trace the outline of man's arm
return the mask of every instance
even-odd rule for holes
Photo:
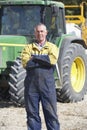
[[[24,68],[26,68],[27,62],[32,58],[31,55],[31,48],[28,44],[23,50],[21,54],[22,60],[22,64]]]
[[[54,44],[52,44],[49,50],[49,55],[48,53],[49,56],[50,62],[53,66],[54,65],[57,63],[59,54],[59,48]]]
[[[55,65],[57,63],[59,52],[59,50],[57,46],[53,44],[48,44],[51,45],[47,47],[49,47],[49,50],[48,55],[43,55],[45,54],[39,55],[33,55],[33,61],[40,64],[40,65],[49,66],[49,67]]]

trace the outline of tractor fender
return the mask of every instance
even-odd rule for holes
[[[69,35],[70,36],[64,37],[64,39],[62,41],[60,48],[63,46],[67,47],[68,46],[70,45],[68,44],[77,43],[81,45],[85,48],[87,49],[87,46],[85,42],[82,38],[78,38],[77,36],[73,36]]]

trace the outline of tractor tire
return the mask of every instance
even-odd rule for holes
[[[19,105],[22,106],[24,105],[24,80],[26,75],[26,71],[27,70],[23,69],[21,62],[21,60],[22,59],[18,58],[14,61],[14,64],[11,68],[11,73],[8,75],[10,76],[9,83],[10,87],[9,91],[10,95],[10,98],[12,102],[19,106]]]
[[[57,98],[59,101],[66,102],[77,102],[83,100],[87,90],[87,55],[85,54],[85,50],[82,45],[75,43],[70,44],[67,48],[64,48],[66,49],[62,48],[61,54],[63,50],[62,58],[60,53],[59,57],[59,61],[58,61],[60,72],[61,80],[62,84],[62,88],[58,91],[57,92]]]

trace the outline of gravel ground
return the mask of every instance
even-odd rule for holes
[[[80,102],[76,103],[59,103],[58,101],[57,105],[58,109],[58,114],[60,125],[61,130],[87,130],[87,107],[86,109],[87,105],[87,97],[86,99]],[[12,103],[8,102],[0,101],[0,130],[27,130],[26,123],[26,115],[25,108],[21,107],[15,107]],[[47,130],[45,125],[44,118],[42,111],[42,109],[40,106],[40,112],[42,123],[42,130]]]

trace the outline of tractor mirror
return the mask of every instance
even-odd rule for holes
[[[59,12],[58,14],[59,11],[59,8],[57,6],[53,5],[52,6],[52,13],[54,16],[58,16]]]

